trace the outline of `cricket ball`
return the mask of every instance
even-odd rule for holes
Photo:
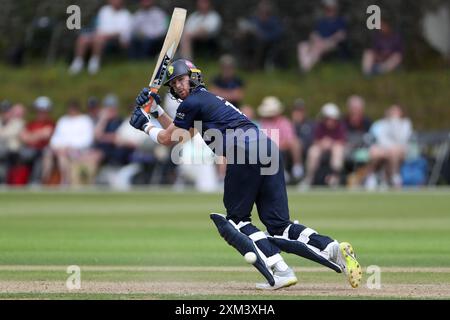
[[[250,264],[254,264],[256,262],[257,258],[256,254],[253,252],[247,252],[244,256],[246,262]]]

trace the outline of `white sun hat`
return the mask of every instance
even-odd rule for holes
[[[322,116],[328,118],[335,119],[339,119],[340,115],[340,113],[339,109],[337,105],[333,103],[327,103],[322,107],[321,112]]]
[[[258,108],[258,114],[262,117],[272,117],[280,115],[283,112],[284,108],[281,102],[277,97],[273,96],[269,96],[264,98],[261,104]]]
[[[45,96],[41,96],[37,98],[36,98],[33,104],[34,108],[35,108],[40,111],[50,111],[52,107],[52,102],[49,97]]]

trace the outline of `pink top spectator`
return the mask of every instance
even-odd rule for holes
[[[333,140],[341,142],[345,142],[347,133],[344,125],[341,121],[335,120],[331,120],[333,121],[337,121],[336,125],[332,128],[326,126],[325,121],[320,122],[316,127],[315,129],[314,136],[315,141],[320,140],[324,138],[329,138]]]
[[[274,133],[272,129],[278,129],[279,131],[278,135],[279,141],[276,141],[280,150],[284,150],[288,149],[290,144],[295,137],[295,133],[294,128],[291,122],[287,117],[283,116],[277,116],[279,117],[262,119],[260,122],[262,129],[267,129],[267,134],[271,139]]]

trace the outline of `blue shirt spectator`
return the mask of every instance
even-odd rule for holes
[[[327,16],[318,20],[315,30],[322,38],[328,38],[332,36],[336,33],[340,31],[342,31],[346,32],[347,30],[347,23],[343,17],[339,16]]]
[[[220,66],[221,70],[220,74],[216,76],[213,80],[213,84],[210,91],[215,94],[222,97],[234,105],[234,106],[239,107],[243,99],[244,94],[243,89],[244,85],[242,79],[236,75],[235,65],[235,61],[232,55],[223,55],[220,60]]]
[[[313,31],[308,40],[300,42],[297,49],[298,53],[298,59],[302,72],[309,72],[315,65],[321,61],[324,56],[337,51],[341,57],[345,57],[347,54],[342,45],[347,38],[347,24],[344,18],[339,15],[339,9],[337,0],[323,0],[323,17],[318,20]]]

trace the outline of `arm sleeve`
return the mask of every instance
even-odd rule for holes
[[[121,19],[120,36],[120,40],[125,43],[129,42],[131,38],[132,28],[132,23],[133,23],[131,14],[128,11],[123,13],[123,17]]]
[[[265,29],[265,36],[267,40],[272,41],[277,41],[282,35],[283,31],[283,27],[281,22],[278,18],[274,17],[273,16],[270,22],[270,28]]]
[[[64,118],[61,118],[56,124],[54,131],[50,140],[50,145],[53,149],[54,148],[60,147],[63,142],[62,140],[62,136],[61,132],[63,125]]]
[[[76,147],[80,148],[81,149],[90,147],[94,141],[94,125],[91,119],[86,116],[81,125],[80,126],[80,131],[79,129],[80,134],[77,139],[76,142]]]
[[[162,10],[157,10],[155,16],[157,17],[153,27],[154,28],[153,33],[158,36],[155,37],[163,37],[165,34],[168,28],[168,18],[164,11]]]
[[[404,46],[402,37],[400,33],[397,33],[395,38],[395,42],[393,50],[394,54],[395,53],[403,54],[404,50]]]
[[[385,120],[380,120],[373,124],[373,125],[371,129],[375,137],[376,141],[377,144],[383,147],[390,147],[392,144],[391,138],[389,137],[387,124]]]
[[[283,122],[282,128],[283,126],[284,128],[284,133],[286,141],[291,141],[296,137],[295,130],[293,125],[289,119],[285,118]]]
[[[174,125],[180,128],[188,130],[194,127],[194,121],[198,119],[197,118],[199,111],[199,106],[196,105],[191,103],[186,103],[188,102],[184,101],[178,107],[174,121]]]
[[[323,138],[323,132],[322,127],[320,123],[319,123],[314,127],[313,136],[313,140],[315,141],[319,140]]]
[[[412,124],[410,120],[409,119],[405,119],[404,121],[403,119],[403,124],[401,132],[399,133],[400,137],[400,142],[405,145],[408,144],[413,132],[412,128]]]
[[[216,12],[215,11],[208,14],[206,21],[205,19],[205,24],[204,26],[208,31],[210,35],[214,35],[218,33],[220,29],[222,21],[220,15]]]
[[[341,121],[340,126],[338,141],[342,142],[346,142],[347,138],[347,130],[344,124],[344,122],[343,124]]]
[[[97,25],[96,30],[101,33],[103,33],[108,30],[107,29],[108,27],[107,22],[109,18],[108,15],[108,8],[107,6],[103,6],[100,10],[97,17]]]
[[[195,12],[190,15],[187,18],[184,30],[189,33],[195,32],[198,28],[198,24],[197,13]]]

